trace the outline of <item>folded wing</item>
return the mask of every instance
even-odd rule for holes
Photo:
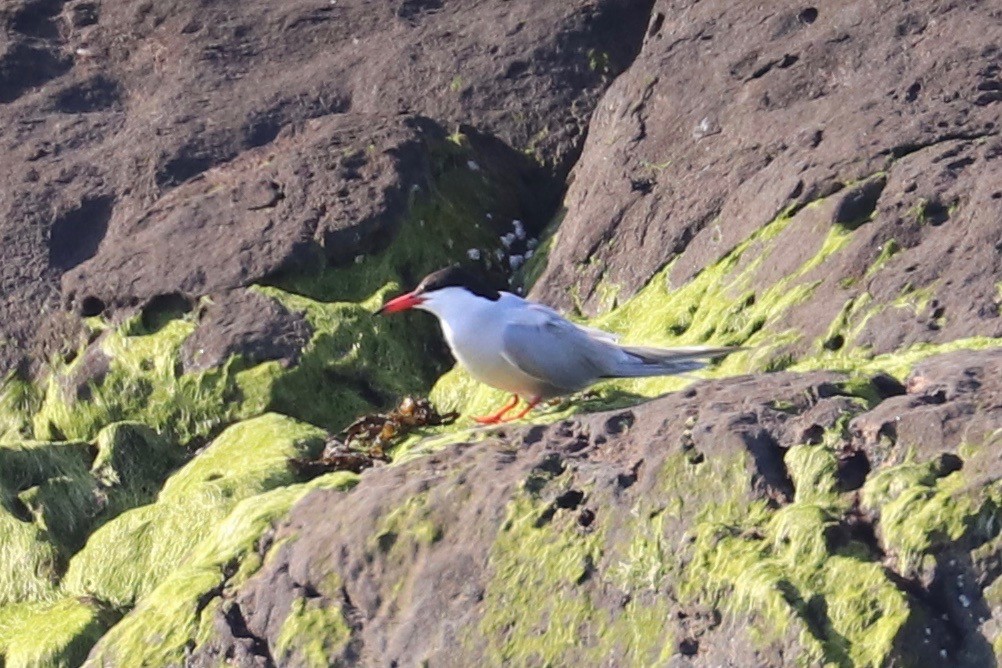
[[[678,348],[660,348],[617,345],[612,334],[578,326],[545,307],[534,305],[505,327],[502,336],[504,357],[523,372],[557,389],[568,392],[579,390],[602,378],[655,376],[677,374],[702,368],[711,358],[734,352],[733,348],[690,347]]]

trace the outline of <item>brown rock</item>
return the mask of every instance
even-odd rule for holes
[[[185,340],[180,354],[185,372],[201,370],[221,365],[233,355],[239,355],[249,364],[278,359],[285,367],[297,363],[303,348],[312,336],[312,329],[301,313],[292,313],[274,299],[253,291],[241,289],[213,296],[200,315],[197,330]]]
[[[792,307],[771,326],[804,334],[793,354],[813,350],[849,300],[869,292],[875,312],[853,341],[824,341],[832,350],[851,343],[884,353],[916,342],[941,342],[974,335],[1002,336],[996,285],[1002,276],[1002,248],[998,244],[1002,204],[1002,146],[998,126],[999,47],[997,7],[923,2],[891,7],[878,3],[838,2],[808,9],[797,3],[657,2],[642,50],[630,68],[611,86],[597,109],[567,197],[567,214],[534,295],[549,303],[594,313],[609,307],[607,286],[618,288],[617,299],[626,299],[671,261],[670,284],[678,287],[783,212],[803,208],[775,242],[751,289],[765,290],[818,254],[833,225],[854,231],[845,247],[796,281],[814,286],[813,298]],[[869,270],[890,245],[898,250],[877,272]],[[742,262],[760,256],[761,246]]]
[[[451,130],[459,123],[471,123],[519,150],[538,150],[561,179],[579,152],[592,107],[612,75],[625,68],[635,54],[649,12],[647,0],[579,0],[554,4],[519,0],[498,5],[464,1],[387,3],[364,0],[269,2],[194,5],[183,1],[98,3],[79,0],[61,4],[17,0],[4,9],[6,31],[0,42],[0,243],[0,339],[0,377],[30,351],[39,312],[61,306],[60,278],[75,269],[66,286],[88,316],[122,303],[139,307],[161,278],[168,278],[167,291],[195,295],[246,285],[274,269],[299,262],[318,230],[330,254],[348,253],[352,236],[327,238],[327,233],[357,224],[364,240],[396,213],[391,183],[395,176],[394,157],[381,152],[357,166],[357,179],[330,175],[320,153],[371,135],[391,149],[402,137],[398,115],[425,115]],[[334,225],[320,211],[302,210],[313,175],[283,173],[281,182],[253,159],[267,157],[272,143],[291,150],[320,170],[320,191],[342,177],[350,192],[332,199],[327,216],[345,215]],[[330,117],[298,140],[317,139],[313,153],[282,128],[319,117]],[[208,171],[254,149],[262,149],[212,174]],[[536,177],[532,184],[552,197],[553,184]],[[201,176],[177,195],[171,190]],[[290,220],[277,219],[278,210],[290,213]],[[359,211],[342,200],[365,205]]]

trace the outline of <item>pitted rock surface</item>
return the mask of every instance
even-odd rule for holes
[[[794,217],[751,287],[762,291],[819,251],[833,225],[857,228],[848,246],[803,277],[801,283],[819,282],[812,299],[793,307],[780,323],[804,334],[794,354],[814,349],[847,301],[863,295],[886,307],[869,320],[854,342],[884,353],[915,342],[941,342],[972,335],[1002,336],[997,287],[1002,270],[998,233],[1002,212],[1002,141],[999,124],[1002,12],[992,4],[841,2],[809,7],[798,2],[665,1],[655,3],[648,32],[638,58],[607,92],[595,115],[569,191],[559,239],[532,294],[548,303],[594,315],[629,297],[671,262],[670,285],[681,285],[774,218],[816,202]],[[908,308],[893,303],[911,290],[929,286],[932,294]],[[879,271],[869,271],[890,243],[900,249]]]
[[[302,500],[277,531],[264,568],[225,600],[214,625],[219,634],[192,659],[200,666],[240,651],[250,637],[274,662],[296,661],[296,653],[281,654],[278,641],[291,605],[303,597],[312,605],[342,610],[352,637],[335,659],[350,662],[406,662],[415,655],[443,665],[464,665],[485,660],[486,644],[475,629],[486,611],[480,603],[495,573],[491,548],[504,528],[506,504],[529,488],[551,504],[536,524],[560,514],[571,514],[583,532],[599,531],[608,557],[591,568],[605,574],[632,539],[629,516],[640,508],[682,508],[663,519],[661,541],[678,549],[683,563],[695,519],[707,505],[722,502],[680,479],[666,481],[660,472],[672,458],[685,457],[696,468],[738,457],[745,461],[745,493],[779,508],[791,502],[794,492],[783,458],[791,446],[816,443],[812,427],[838,433],[847,451],[855,440],[840,428],[854,415],[851,431],[896,406],[904,418],[921,418],[924,406],[910,395],[887,398],[868,411],[847,392],[841,375],[820,372],[805,374],[781,373],[698,383],[687,390],[623,410],[580,416],[547,426],[502,427],[484,442],[450,446],[427,458],[399,466],[368,470],[351,492],[315,492]],[[799,652],[796,637],[751,640],[744,618],[678,602],[679,594],[669,582],[643,596],[675,609],[667,636],[679,641],[671,665],[784,665]],[[943,642],[974,666],[986,650],[978,623],[954,626],[954,607],[945,607],[940,591],[958,592],[947,578],[948,568],[915,587],[929,590],[912,600],[924,622],[906,625],[897,643],[900,660],[938,663]],[[971,380],[991,377],[999,352],[965,352],[934,358],[917,370],[912,382],[942,386],[954,400],[980,397]],[[422,499],[420,522],[429,522],[440,532],[430,544],[406,544],[401,553],[392,550],[408,527],[382,533],[388,519],[414,499]],[[582,578],[557,596],[583,595],[613,618],[624,613],[630,598],[599,576]],[[872,527],[850,513],[833,529],[832,542],[864,538],[879,555]],[[987,421],[1002,429],[1002,415],[959,411],[956,430],[973,429]],[[942,552],[969,561],[979,545],[960,542]],[[985,588],[1002,570],[963,571]],[[923,460],[951,450],[948,443],[933,442],[922,451]],[[1002,462],[990,457],[980,465],[997,477]],[[246,627],[227,627],[226,620],[238,615]],[[626,659],[614,650],[604,658],[615,664]],[[324,587],[331,580],[341,583],[333,591]],[[894,463],[873,461],[874,469]]]

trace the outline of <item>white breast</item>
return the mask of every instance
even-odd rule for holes
[[[534,396],[540,393],[539,382],[511,364],[503,355],[503,330],[514,309],[524,308],[524,302],[516,296],[504,293],[501,299],[493,301],[476,296],[461,288],[446,288],[435,292],[421,307],[438,316],[446,340],[458,362],[476,379],[493,387],[521,395]]]

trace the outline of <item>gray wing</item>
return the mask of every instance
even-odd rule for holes
[[[575,327],[587,333],[591,338],[612,343],[616,343],[620,339],[619,335],[582,324],[571,323],[564,318],[556,311],[542,304],[531,303],[530,307],[532,311],[537,311],[546,314]]]
[[[567,392],[579,390],[595,381],[605,373],[608,364],[604,357],[622,355],[618,348],[607,341],[592,336],[586,331],[561,317],[549,308],[533,306],[516,320],[506,325],[502,334],[502,356],[523,372],[546,384]]]

